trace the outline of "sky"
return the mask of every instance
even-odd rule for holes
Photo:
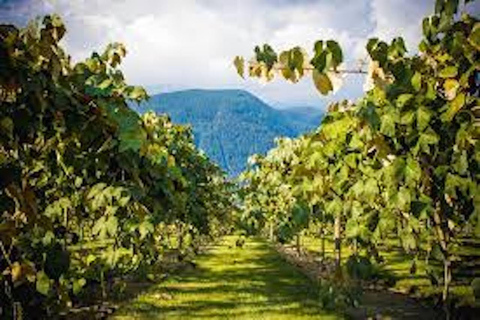
[[[388,40],[400,35],[405,38],[409,52],[415,52],[421,36],[421,19],[433,12],[434,0],[0,0],[0,23],[14,23],[21,26],[34,17],[50,13],[59,13],[66,23],[68,31],[63,44],[74,61],[85,59],[94,51],[101,52],[109,42],[121,42],[126,45],[128,53],[121,67],[129,84],[144,85],[151,94],[193,88],[217,89],[232,88],[248,90],[272,105],[278,107],[311,106],[325,107],[328,102],[346,98],[355,99],[363,93],[363,76],[353,75],[346,77],[344,86],[336,93],[325,97],[319,95],[308,77],[294,85],[281,79],[265,84],[253,79],[242,80],[236,73],[232,61],[236,55],[252,57],[254,45],[269,43],[279,51],[299,45],[311,52],[314,41],[321,39],[336,39],[343,48],[347,67],[356,68],[359,60],[367,57],[364,47],[368,38],[375,37]],[[480,13],[480,1],[476,1],[468,10],[476,14]]]

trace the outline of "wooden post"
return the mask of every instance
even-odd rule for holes
[[[340,215],[335,216],[334,227],[334,232],[335,252],[335,259],[337,271],[340,271],[341,261],[341,224]]]
[[[322,222],[320,228],[321,246],[321,255],[323,261],[325,258],[325,237],[324,222]]]
[[[301,232],[298,232],[296,235],[296,249],[299,255],[300,253],[301,255]]]

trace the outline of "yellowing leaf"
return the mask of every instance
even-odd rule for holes
[[[334,90],[331,82],[329,78],[325,73],[321,73],[319,72],[315,69],[312,73],[313,81],[317,89],[322,95],[327,95],[330,91]]]
[[[234,65],[236,68],[238,74],[243,78],[244,78],[245,66],[244,58],[240,56],[236,56],[234,60]]]
[[[443,88],[444,86],[445,95],[448,101],[449,100],[453,100],[455,97],[458,89],[460,85],[459,84],[457,80],[453,79],[447,79],[444,83]]]
[[[338,91],[341,87],[343,84],[343,77],[342,73],[338,72],[327,72],[327,75],[330,80],[332,84],[333,90],[334,93]]]
[[[22,273],[22,268],[19,262],[14,262],[11,267],[11,273],[12,281],[14,282],[18,281],[21,277]]]

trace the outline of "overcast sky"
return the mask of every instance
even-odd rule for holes
[[[237,55],[252,56],[254,46],[266,42],[279,49],[300,45],[311,50],[314,41],[318,39],[337,39],[343,47],[350,66],[355,66],[355,60],[366,56],[364,45],[369,37],[376,36],[388,40],[401,34],[406,39],[409,51],[415,51],[420,38],[422,18],[433,11],[434,0],[220,0],[0,0],[0,21],[21,24],[38,15],[54,12],[59,13],[66,21],[68,32],[63,44],[75,60],[83,59],[93,51],[102,51],[108,42],[121,41],[127,46],[128,54],[122,66],[128,82],[146,86],[151,93],[190,88],[245,88],[273,105],[284,106],[306,105],[323,106],[328,101],[343,98],[357,98],[362,92],[363,79],[359,76],[350,76],[344,88],[334,95],[327,98],[319,96],[308,78],[295,86],[280,80],[265,85],[253,80],[242,80],[236,74],[231,60]],[[478,0],[473,11],[479,13]]]

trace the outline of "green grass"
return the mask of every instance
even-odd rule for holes
[[[164,282],[156,285],[132,301],[125,302],[115,315],[114,319],[340,319],[341,315],[319,309],[317,290],[314,285],[294,267],[288,264],[267,244],[259,239],[248,239],[243,248],[235,247],[236,236],[230,236],[225,238],[207,254],[197,257],[197,267],[170,278]]]
[[[388,242],[388,247],[380,251],[380,255],[386,260],[380,265],[381,269],[393,275],[397,279],[394,289],[400,292],[409,293],[413,293],[413,296],[428,298],[434,295],[440,295],[442,288],[433,286],[427,276],[426,271],[427,267],[423,259],[417,260],[416,267],[416,272],[410,275],[410,270],[412,263],[412,257],[403,252],[397,243],[392,240]],[[464,305],[476,306],[478,303],[475,302],[472,289],[470,288],[469,283],[474,277],[460,280],[457,278],[455,283],[452,284],[451,291],[452,296],[459,300],[459,304]],[[306,236],[302,238],[302,247],[312,252],[320,253],[321,241],[318,237]],[[464,246],[458,251],[472,259],[477,258],[480,254],[479,249],[468,246]],[[326,239],[325,246],[325,253],[328,258],[334,258],[334,242],[330,239]],[[342,263],[345,263],[348,258],[353,252],[350,247],[344,245],[342,248]],[[361,255],[366,253],[361,251]]]

